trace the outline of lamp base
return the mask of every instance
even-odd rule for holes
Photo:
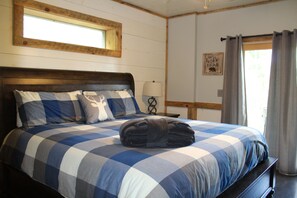
[[[157,101],[155,97],[150,97],[148,100],[148,105],[149,103],[148,110],[149,114],[153,114],[156,115],[157,111],[156,107],[157,103]]]

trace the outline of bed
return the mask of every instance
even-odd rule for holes
[[[195,131],[196,142],[191,146],[173,149],[169,148],[155,149],[133,148],[122,146],[119,140],[118,131],[121,125],[128,120],[149,115],[139,114],[119,117],[115,120],[91,124],[85,124],[73,122],[60,124],[42,125],[27,129],[16,129],[16,102],[13,94],[14,90],[61,92],[80,90],[94,91],[103,90],[122,90],[129,89],[134,92],[134,80],[132,75],[128,73],[89,72],[75,71],[48,70],[0,67],[0,75],[1,79],[0,92],[0,143],[4,143],[4,139],[11,130],[15,129],[6,140],[6,145],[11,145],[13,141],[24,142],[19,138],[24,135],[28,141],[13,150],[2,148],[2,155],[0,181],[1,195],[9,197],[21,197],[25,195],[31,197],[80,197],[216,197],[269,197],[273,195],[275,184],[275,166],[276,160],[267,156],[265,140],[254,130],[239,126],[188,120],[182,120],[190,125]],[[20,147],[34,147],[39,158],[32,159],[26,150],[21,151]],[[231,159],[229,155],[236,155],[241,156],[240,151],[247,147],[255,148],[252,150],[243,151],[246,155],[242,158]],[[46,144],[41,145],[43,149],[38,151],[38,144],[32,140],[43,142],[51,142],[50,146],[45,150]],[[65,141],[60,140],[78,139],[79,142]],[[251,139],[253,144],[246,143],[246,139]],[[51,156],[47,160],[43,161],[44,156]],[[230,161],[229,165],[225,165],[223,161]],[[245,164],[250,157],[251,164]],[[52,139],[44,141],[46,137],[50,137]],[[228,154],[229,150],[233,150],[233,154]],[[207,149],[211,144],[216,145]],[[16,155],[22,157],[12,158]],[[58,149],[59,153],[53,151]]]

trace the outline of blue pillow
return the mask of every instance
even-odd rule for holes
[[[142,113],[141,112],[132,91],[130,90],[115,90],[113,91],[84,91],[83,94],[86,95],[100,95],[100,94],[104,95],[107,100],[114,117],[119,117],[138,113]]]
[[[81,91],[65,92],[39,92],[21,91],[15,90],[14,93],[19,114],[23,127],[30,127],[47,124],[56,123],[70,122],[79,121],[84,121],[84,114],[79,102],[77,95],[81,95]]]

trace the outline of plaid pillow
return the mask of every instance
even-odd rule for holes
[[[109,120],[113,120],[114,118],[112,113],[110,109],[107,101],[103,95],[94,96],[90,95],[88,96],[78,95],[79,100],[83,108],[86,118],[86,123],[89,124],[95,123],[100,121]]]
[[[39,92],[21,91],[15,90],[14,93],[19,114],[20,118],[22,122],[22,126],[26,127],[30,127],[47,124],[56,123],[70,122],[77,121],[84,121],[84,115],[78,100],[77,95],[81,95],[81,91],[65,92],[56,93],[54,92]]]
[[[141,112],[135,98],[134,99],[133,92],[130,90],[121,90],[119,91],[84,91],[83,94],[86,95],[100,95],[100,94],[104,95],[107,100],[114,117],[118,117],[128,115],[139,113]]]

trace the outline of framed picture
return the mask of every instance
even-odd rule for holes
[[[203,56],[203,75],[223,75],[223,64],[224,54],[223,52],[220,52],[216,53],[204,53]]]

